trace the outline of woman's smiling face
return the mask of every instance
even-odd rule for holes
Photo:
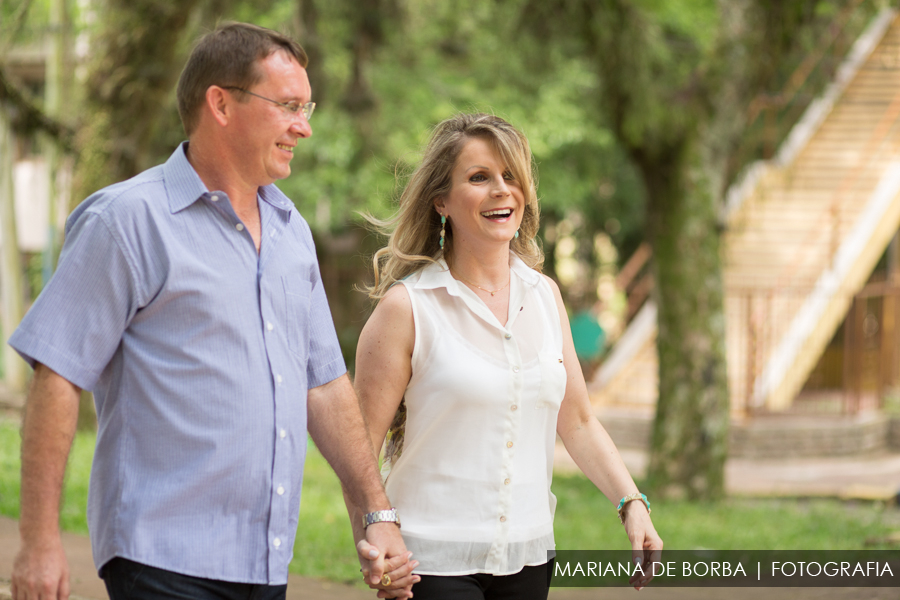
[[[481,138],[471,138],[466,143],[458,157],[451,174],[451,190],[446,196],[435,201],[436,210],[448,218],[452,232],[452,243],[457,247],[472,244],[479,246],[488,243],[509,243],[521,223],[525,202],[522,188],[512,175],[508,167],[488,140]]]

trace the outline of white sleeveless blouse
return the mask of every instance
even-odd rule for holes
[[[411,379],[405,393],[407,420],[402,453],[383,469],[387,493],[400,514],[405,544],[420,563],[416,573],[434,575],[459,575],[476,573],[513,574],[525,567],[544,564],[555,547],[552,527],[556,500],[550,490],[558,411],[567,386],[559,314],[551,287],[544,278],[511,253],[510,311],[505,327],[473,291],[450,275],[445,263],[432,264],[402,281],[409,293],[416,327]]]

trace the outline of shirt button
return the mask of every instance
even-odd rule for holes
[[[505,516],[501,516],[500,519],[501,522],[506,522],[506,520],[507,520]]]
[[[507,340],[511,339],[512,335],[510,333],[506,333],[504,336]]]
[[[281,429],[279,432],[279,434],[282,439],[286,437],[286,431],[285,429]]]
[[[240,223],[239,223],[235,225],[236,230],[239,231],[243,231],[244,229],[244,225]]]
[[[273,544],[275,548],[279,548],[281,544],[281,542],[280,538],[274,538],[273,543]]]
[[[511,407],[511,411],[516,411],[517,409],[517,405],[512,405]]]
[[[217,195],[212,195],[211,197],[211,201],[216,202],[220,199],[219,198]]]
[[[279,486],[276,491],[276,493],[280,496],[284,494],[285,490],[283,487],[284,486]]]
[[[513,446],[513,442],[509,441],[508,441],[506,445],[507,445],[507,448],[511,448]]]
[[[518,373],[519,371],[519,367],[513,367],[513,369],[512,369],[514,373]]]
[[[276,374],[275,379],[277,383],[282,383],[283,379],[281,375],[280,374]]]
[[[504,480],[504,484],[507,485],[511,484],[510,483],[510,479],[508,478]]]
[[[268,331],[272,331],[274,329],[274,325],[270,322],[267,322],[266,324],[266,328]]]

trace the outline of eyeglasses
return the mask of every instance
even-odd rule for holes
[[[302,104],[296,101],[292,101],[284,103],[268,98],[239,87],[233,86],[223,86],[225,89],[236,90],[259,98],[270,102],[279,106],[286,111],[285,115],[293,118],[302,112],[305,119],[309,120],[316,106],[316,102],[309,102]]]

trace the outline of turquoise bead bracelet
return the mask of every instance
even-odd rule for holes
[[[646,495],[638,492],[626,496],[621,499],[617,507],[617,511],[620,521],[624,526],[625,522],[625,517],[624,510],[626,505],[630,502],[636,500],[641,500],[647,508],[648,514],[651,512],[650,505]]]

